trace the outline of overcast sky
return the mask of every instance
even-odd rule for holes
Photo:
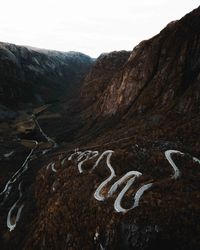
[[[103,52],[107,52],[124,49],[131,50],[142,40],[147,39],[156,34],[171,21],[179,19],[184,15],[199,6],[199,0],[0,0],[1,5],[0,22],[0,41],[13,43],[21,45],[28,45],[43,48],[65,51],[80,51],[94,57],[96,57]]]

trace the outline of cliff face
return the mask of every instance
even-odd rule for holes
[[[64,96],[69,96],[78,86],[80,81],[85,75],[93,63],[93,59],[81,53],[75,52],[58,52],[13,45],[13,44],[0,43],[0,77],[1,87],[0,85],[1,104],[16,109],[26,109],[27,107],[31,107],[35,105],[39,105],[57,100]]]
[[[131,53],[126,51],[118,51],[120,52],[115,52],[104,54],[101,55],[85,78],[84,81],[82,89],[83,89],[82,94],[82,98],[86,97],[82,100],[83,104],[85,102],[89,106],[92,102],[96,102],[97,97],[97,101],[102,96],[105,89],[109,86],[110,86],[112,78],[115,77],[117,80],[120,74],[120,72]],[[90,101],[89,103],[87,102]]]
[[[109,79],[109,84],[102,84],[101,80],[108,73],[102,69],[100,74],[101,78],[98,82],[94,73],[94,80],[86,78],[86,86],[91,83],[92,87],[101,86],[101,94],[97,95],[97,100],[94,104],[95,108],[98,108],[99,115],[105,116],[113,115],[120,112],[124,113],[129,110],[133,113],[146,113],[151,110],[161,109],[166,111],[173,108],[179,113],[195,112],[199,112],[199,100],[200,62],[199,58],[200,50],[200,32],[199,28],[200,24],[199,19],[200,11],[198,9],[183,17],[180,21],[172,22],[157,35],[151,39],[146,41],[142,41],[139,45],[135,47],[128,58],[123,63],[123,67],[116,71],[114,67]],[[109,58],[113,57],[112,53],[105,58],[101,56],[96,63],[96,65],[102,64]],[[117,59],[125,59],[120,54]]]
[[[113,52],[106,54],[102,54],[97,60],[85,78],[80,89],[80,100],[82,108],[82,112],[84,115],[83,120],[87,120],[89,124],[99,113],[102,108],[101,106],[101,102],[107,95],[107,90],[111,85],[114,81],[118,82],[121,75],[122,70],[131,53],[126,51],[121,51],[117,52]]]
[[[157,35],[150,40],[141,42],[132,52],[121,51],[101,55],[74,93],[55,106],[41,106],[31,114],[22,115],[12,124],[4,124],[0,126],[1,145],[0,206],[0,242],[3,249],[117,249],[154,250],[159,249],[170,250],[200,250],[200,228],[198,224],[200,212],[200,170],[200,135],[199,130],[200,60],[200,7],[178,21],[171,23]],[[17,69],[15,73],[17,79],[19,72]]]

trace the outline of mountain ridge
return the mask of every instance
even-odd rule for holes
[[[1,104],[11,108],[19,108],[19,104],[21,107],[29,102],[29,107],[34,101],[36,105],[44,104],[60,98],[64,95],[68,95],[72,90],[77,88],[80,81],[84,76],[92,65],[94,60],[80,52],[62,52],[46,50],[34,48],[29,48],[12,44],[0,43],[1,92]],[[15,102],[15,104],[11,103]]]

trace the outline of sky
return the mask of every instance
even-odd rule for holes
[[[0,41],[23,45],[62,51],[80,51],[93,57],[97,57],[102,53],[117,50],[132,50],[140,41],[148,39],[155,35],[171,21],[179,19],[199,5],[199,0],[0,0],[1,7],[0,22]]]

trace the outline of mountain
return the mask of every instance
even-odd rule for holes
[[[69,96],[79,85],[80,80],[83,78],[92,65],[94,60],[88,56],[78,52],[61,52],[14,45],[15,44],[0,43],[0,76],[1,88],[0,90],[1,100],[0,104],[13,109],[25,109],[24,106],[31,107],[44,104],[50,102],[56,101],[64,96]]]
[[[112,75],[109,80],[109,84],[102,84],[100,79],[109,74],[103,69],[101,73],[97,73],[97,77],[102,74],[97,82],[96,78],[96,85],[100,85],[102,93],[100,98],[94,105],[100,106],[99,115],[104,116],[114,115],[120,111],[122,114],[130,109],[132,113],[145,114],[153,110],[159,110],[161,109],[170,110],[174,105],[178,113],[199,112],[199,66],[200,63],[199,58],[199,10],[197,9],[191,14],[186,15],[181,21],[172,22],[157,35],[151,39],[146,41],[142,41],[139,45],[134,48],[126,62],[119,70],[111,69]],[[106,62],[107,59],[103,56],[98,59],[97,65]],[[93,84],[92,79],[86,78],[85,85]],[[121,58],[123,62],[123,56],[118,55],[118,62]],[[112,53],[106,56],[111,59]],[[96,75],[95,72],[92,77]]]
[[[69,96],[57,102],[30,109],[29,112],[20,113],[16,120],[2,123],[0,133],[1,138],[0,199],[0,240],[2,249],[120,249],[151,250],[160,249],[187,250],[191,249],[196,250],[200,248],[200,228],[198,224],[200,209],[200,150],[200,135],[199,131],[200,117],[199,100],[200,92],[200,63],[199,59],[200,49],[200,6],[179,20],[168,24],[160,33],[149,40],[143,41],[130,52],[120,51],[101,55],[94,63],[87,74]]]

